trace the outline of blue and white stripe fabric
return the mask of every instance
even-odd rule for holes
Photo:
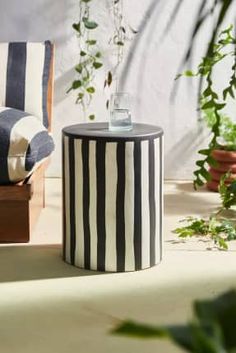
[[[20,42],[4,43],[0,43],[0,105],[9,107],[25,111],[39,118],[46,128],[48,127],[48,108],[47,104],[48,96],[48,84],[50,73],[50,64],[53,57],[53,46],[48,40],[44,43]]]
[[[52,137],[48,133],[47,129],[43,125],[38,118],[35,117],[26,112],[15,109],[3,107],[0,107],[0,184],[5,184],[14,183],[23,180],[33,172],[44,160],[47,157],[51,154],[54,149],[54,145]]]

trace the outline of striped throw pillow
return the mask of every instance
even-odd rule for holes
[[[23,180],[33,172],[44,159],[50,155],[54,149],[54,144],[51,136],[49,135],[47,130],[39,120],[39,119],[25,112],[10,108],[0,107],[0,184],[5,184],[14,183]]]
[[[17,42],[7,43],[0,43],[0,103],[1,105],[29,112],[31,114],[39,118],[43,123],[45,127],[48,127],[48,86],[51,67],[51,60],[53,60],[53,46],[48,40],[44,43]]]

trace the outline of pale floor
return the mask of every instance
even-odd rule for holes
[[[203,191],[195,193],[189,182],[167,182],[165,186],[165,204],[164,259],[160,265],[150,269],[134,273],[104,274],[80,270],[63,262],[61,258],[61,179],[47,179],[47,206],[42,215],[29,245],[8,245],[0,246],[0,352],[7,353],[123,353],[176,353],[181,351],[171,344],[154,340],[146,341],[111,336],[108,331],[121,319],[127,318],[154,324],[162,324],[183,322],[191,317],[191,303],[194,298],[211,297],[234,286],[236,281],[236,248],[234,243],[228,252],[205,250],[208,244],[194,240],[182,244],[170,231],[178,225],[178,220],[188,215],[205,215],[217,209],[219,195]]]

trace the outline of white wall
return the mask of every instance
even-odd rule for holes
[[[127,21],[135,28],[139,28],[141,23],[146,20],[148,24],[143,33],[139,33],[136,37],[137,45],[129,63],[128,75],[126,71],[122,81],[122,89],[131,92],[134,98],[133,105],[133,119],[136,121],[156,124],[162,126],[165,132],[165,177],[182,179],[191,178],[197,149],[203,141],[202,126],[197,123],[196,106],[196,88],[184,79],[180,84],[178,94],[175,102],[171,103],[169,98],[174,78],[188,39],[193,19],[193,14],[199,4],[199,0],[185,0],[185,4],[177,20],[165,41],[161,35],[175,1],[162,0],[160,5],[150,12],[146,13],[153,0],[124,0],[126,4]],[[78,47],[76,37],[70,25],[78,19],[78,0],[9,0],[0,2],[0,41],[26,40],[37,41],[48,39],[55,41],[56,49],[55,105],[54,110],[53,132],[57,147],[52,163],[48,172],[49,176],[59,176],[61,169],[61,130],[64,126],[78,123],[83,121],[83,115],[79,107],[74,104],[74,95],[66,95],[66,90],[69,86],[74,74],[73,69],[78,57]],[[111,23],[107,15],[105,4],[106,0],[95,0],[95,16],[101,25],[99,34],[103,49],[109,56],[106,60],[106,69],[112,60],[111,53],[107,45]],[[98,120],[108,120],[108,114],[105,108],[106,93],[100,90],[93,102],[92,111],[96,112]],[[195,49],[198,62],[203,49],[199,47]],[[97,84],[103,82],[105,72],[101,72],[97,80]],[[208,28],[205,29],[203,37],[207,38]]]

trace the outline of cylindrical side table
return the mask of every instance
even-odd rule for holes
[[[163,193],[162,189],[163,179],[163,132],[161,128],[143,124],[134,124],[132,132],[109,132],[107,123],[91,123],[89,124],[80,124],[64,128],[62,133],[63,153],[63,256],[65,261],[78,267],[92,270],[118,272],[141,270],[158,264],[162,258],[162,237]]]

